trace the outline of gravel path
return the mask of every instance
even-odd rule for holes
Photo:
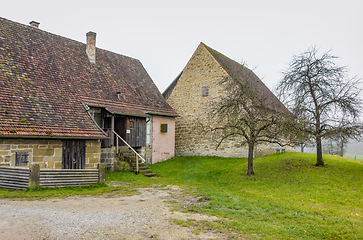
[[[192,229],[173,224],[170,220],[174,218],[187,220],[185,219],[207,220],[212,221],[217,218],[198,214],[188,214],[172,211],[164,201],[174,199],[179,190],[175,188],[168,190],[150,189],[140,189],[140,194],[131,196],[111,195],[105,195],[94,197],[85,196],[73,197],[62,199],[49,199],[45,201],[24,201],[0,200],[0,239],[14,239],[18,240],[25,239],[154,239],[222,239],[226,237],[218,233],[208,232],[196,235],[191,232]]]

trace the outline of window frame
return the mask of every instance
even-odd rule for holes
[[[160,134],[165,135],[166,135],[168,131],[167,132],[168,128],[168,124],[166,123],[160,123]],[[165,126],[165,130],[164,132],[163,129],[164,127],[161,126]]]

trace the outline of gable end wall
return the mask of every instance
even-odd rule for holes
[[[217,100],[224,92],[224,88],[220,84],[221,80],[229,76],[227,73],[201,43],[184,69],[182,74],[168,100],[167,101],[176,111],[181,116],[176,118],[175,141],[175,156],[191,156],[195,155],[208,156],[233,157],[247,157],[248,151],[247,147],[238,145],[239,139],[224,141],[217,151],[215,148],[217,144],[217,138],[210,132],[203,131],[203,126],[213,126],[214,123],[210,113],[210,107],[213,101]],[[275,152],[274,146],[268,145],[258,145],[255,150],[255,156],[262,155]],[[208,96],[202,96],[202,88],[208,88]]]

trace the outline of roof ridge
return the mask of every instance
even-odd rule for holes
[[[253,89],[257,94],[262,94],[270,100],[270,101],[275,103],[276,105],[275,107],[279,106],[283,111],[287,110],[285,106],[281,102],[266,85],[252,70],[241,64],[235,61],[201,42],[201,43],[226,72],[230,77],[234,79],[239,78],[241,73],[248,78],[248,82]]]
[[[70,41],[75,42],[79,44],[86,45],[86,43],[81,41],[80,41],[70,38],[53,33],[40,28],[35,28],[28,25],[11,20],[1,17],[0,16],[0,20],[3,20],[12,22],[14,24],[18,24],[33,30],[41,31],[42,32],[49,35],[62,38],[67,40]],[[96,46],[96,49],[99,50],[108,52],[114,54],[122,56],[139,61],[140,63],[141,61],[137,58],[136,58],[128,56],[115,52],[106,49],[100,48]]]
[[[243,66],[243,67],[248,69],[248,68],[234,60],[225,55],[218,51],[210,47],[202,42],[201,43],[212,55],[215,60],[220,63],[220,61],[216,58],[214,54],[218,54],[223,57],[229,60],[242,66]],[[223,65],[222,67],[224,68]]]

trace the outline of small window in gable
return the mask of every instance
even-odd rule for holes
[[[166,134],[167,132],[167,123],[160,123],[160,133],[162,134]]]
[[[209,88],[207,87],[202,87],[202,97],[205,97],[209,95]]]
[[[28,152],[16,152],[16,159],[15,166],[27,166],[28,164],[28,156],[29,156]]]

